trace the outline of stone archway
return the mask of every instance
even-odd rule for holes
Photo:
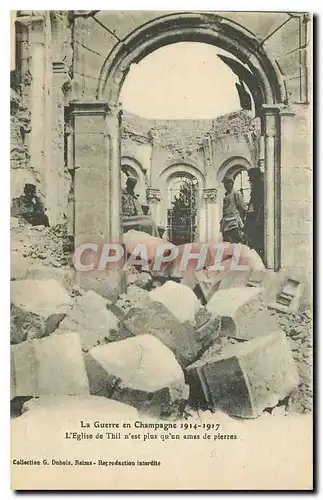
[[[233,175],[242,169],[248,170],[254,166],[248,159],[239,156],[235,156],[230,158],[223,162],[219,169],[217,173],[217,180],[219,184],[220,184],[226,175]]]
[[[123,82],[132,63],[137,62],[158,48],[179,41],[198,41],[215,45],[227,51],[240,61],[240,65],[243,71],[248,73],[248,83],[251,94],[257,94],[258,112],[261,117],[264,146],[264,162],[266,178],[265,214],[265,257],[267,268],[278,270],[280,262],[280,111],[287,99],[282,93],[284,87],[274,66],[262,46],[254,36],[240,25],[227,21],[224,17],[211,13],[194,13],[175,13],[158,17],[136,28],[112,49],[102,67],[95,97],[96,101],[92,103],[74,103],[74,118],[79,122],[83,136],[90,131],[82,117],[91,115],[104,139],[101,145],[102,174],[105,178],[102,194],[105,206],[101,216],[98,232],[113,241],[120,241],[121,235],[120,212],[120,121],[119,96]],[[88,139],[93,144],[93,137]]]

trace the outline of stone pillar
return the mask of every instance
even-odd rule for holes
[[[27,15],[18,17],[16,22],[20,24],[19,36],[27,34],[28,42],[22,48],[23,55],[22,59],[21,80],[23,102],[29,107],[31,115],[31,130],[28,139],[28,145],[30,157],[30,164],[34,173],[39,182],[37,186],[38,192],[44,199],[46,209],[50,204],[51,180],[49,176],[51,157],[51,146],[52,142],[51,133],[52,129],[51,114],[52,65],[51,60],[51,25],[49,11],[40,11],[40,15],[34,15],[27,10]],[[51,224],[50,213],[48,213]],[[23,25],[26,29],[22,29]]]
[[[51,127],[51,159],[48,166],[47,183],[48,188],[46,197],[48,208],[48,214],[51,224],[57,224],[62,217],[63,213],[68,208],[64,202],[64,193],[66,189],[64,175],[64,98],[62,88],[66,78],[67,69],[65,65],[62,61],[55,61],[52,63],[53,73],[52,100]]]
[[[74,164],[75,228],[75,246],[87,242],[101,242],[110,235],[111,228],[110,217],[110,205],[111,201],[110,190],[112,193],[111,176],[110,146],[107,134],[107,123],[108,107],[107,103],[96,101],[91,102],[75,102],[71,104],[74,135]]]
[[[68,22],[68,15],[67,11],[50,11],[52,34],[52,42],[51,46],[52,56],[52,86],[51,149],[50,176],[51,180],[48,192],[51,200],[50,207],[51,222],[56,223],[62,220],[62,215],[68,211],[68,194],[71,183],[71,179],[67,172],[67,168],[71,163],[67,160],[66,169],[64,155],[68,156],[68,148],[66,147],[64,135],[65,131],[65,106],[69,105],[70,100],[71,80],[69,72],[72,62],[71,35],[71,29]],[[64,151],[65,146],[67,150]]]
[[[40,177],[42,181],[41,191],[44,196],[46,194],[45,179],[45,160],[44,156],[45,150],[45,42],[44,19],[40,16],[35,17],[31,16],[29,24],[29,35],[31,63],[30,70],[31,75],[30,100],[31,122],[31,130],[29,138],[29,148],[31,165]]]
[[[280,268],[280,108],[277,106],[263,106],[264,157],[265,177],[265,219],[264,223],[265,247],[265,264],[268,269],[272,269],[276,271]]]
[[[72,110],[74,134],[74,166],[75,228],[75,246],[89,242],[101,245],[105,243],[117,243],[121,241],[121,223],[120,219],[121,205],[120,160],[120,151],[119,128],[120,122],[119,111],[109,107],[108,103],[97,101],[90,102],[82,101],[71,103]],[[110,269],[100,271],[94,270],[87,273],[82,272],[78,273],[78,281],[84,289],[92,289],[113,301],[124,288],[124,280],[119,266],[115,271]]]
[[[151,188],[147,188],[146,191],[146,196],[147,202],[150,208],[151,216],[153,220],[157,225],[161,225],[160,216],[160,211],[161,193],[160,189]]]
[[[208,242],[215,241],[219,240],[219,215],[217,201],[217,188],[207,188],[203,190],[203,196],[206,206],[205,214],[206,222],[206,239]]]
[[[109,167],[109,171],[110,177],[109,182],[106,186],[106,198],[110,201],[106,206],[106,221],[110,221],[110,225],[106,225],[105,234],[106,240],[115,243],[121,242],[122,238],[121,211],[121,142],[120,129],[122,116],[121,109],[117,106],[108,106],[106,117],[106,129],[108,144],[108,149],[109,153],[107,158],[106,167]]]

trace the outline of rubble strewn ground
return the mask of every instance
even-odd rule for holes
[[[273,416],[294,413],[306,413],[312,410],[312,315],[310,306],[302,304],[296,314],[288,314],[268,309],[262,288],[233,283],[227,288],[215,287],[206,305],[190,287],[169,279],[165,282],[133,267],[127,275],[127,293],[121,294],[114,303],[92,291],[85,291],[75,286],[73,280],[73,271],[69,266],[63,227],[50,228],[34,227],[15,219],[12,225],[12,328],[11,345],[12,408],[14,416],[19,416],[22,411],[35,411],[35,407],[67,405],[73,401],[81,405],[79,397],[104,401],[122,414],[122,404],[141,415],[151,415],[161,418],[187,418],[203,410],[222,411],[234,416],[255,418],[264,412]]]

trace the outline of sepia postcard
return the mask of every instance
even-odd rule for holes
[[[273,490],[313,490],[312,166],[312,14],[304,12],[128,11],[107,10],[25,11],[11,11],[10,146],[11,198],[11,405],[11,489],[16,490]]]

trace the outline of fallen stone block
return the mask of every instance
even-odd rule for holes
[[[221,334],[243,340],[249,340],[255,337],[265,335],[279,328],[275,315],[270,312],[267,307],[264,300],[264,289],[256,287],[240,287],[217,291],[210,300],[206,307],[208,311],[212,313],[212,315],[221,317]]]
[[[74,271],[70,268],[66,267],[56,268],[49,266],[45,266],[37,264],[33,264],[28,267],[26,278],[29,279],[43,280],[48,279],[53,279],[60,283],[66,290],[71,291],[73,287],[75,276]]]
[[[20,280],[11,282],[11,343],[16,344],[26,339],[41,338],[48,335],[54,331],[70,309],[73,303],[64,287],[54,279],[46,280]]]
[[[135,419],[138,415],[137,410],[133,407],[126,405],[114,400],[110,400],[106,398],[92,395],[86,396],[41,396],[40,397],[31,399],[24,403],[22,409],[22,413],[41,411],[48,411],[52,414],[53,411],[70,412],[74,419],[76,419],[78,414],[82,420],[86,420],[89,413],[95,420],[99,420],[96,412],[105,414],[105,419],[112,418]]]
[[[182,323],[187,322],[195,323],[195,314],[202,308],[201,304],[194,293],[189,287],[173,281],[168,281],[163,285],[153,290],[149,294],[149,296],[153,301],[161,303]]]
[[[267,335],[245,342],[225,345],[220,352],[209,355],[208,359],[200,360],[186,368],[188,382],[190,386],[192,399],[210,409],[223,411],[229,415],[247,418],[254,418],[260,415],[265,408],[271,408],[296,390],[299,383],[298,371],[287,340],[283,331],[276,331]]]
[[[149,297],[145,297],[142,303],[137,302],[134,306],[129,308],[124,318],[124,327],[134,336],[145,334],[150,334],[158,339],[174,353],[177,360],[182,366],[186,366],[194,361],[202,353],[205,348],[205,344],[211,343],[214,339],[210,338],[202,342],[200,337],[192,323],[187,321],[182,323],[160,302],[152,301]]]
[[[266,277],[266,270],[261,270],[257,271],[251,271],[248,278],[247,286],[254,287],[260,287],[264,285],[264,280]]]
[[[126,274],[127,286],[132,285],[145,289],[149,288],[152,283],[153,280],[151,275],[147,272],[127,272]]]
[[[301,297],[302,293],[302,286],[300,282],[294,279],[288,278],[284,283],[279,293],[276,298],[276,302],[272,302],[267,306],[271,309],[274,309],[281,312],[288,313],[296,313],[299,307]]]
[[[194,292],[202,302],[204,306],[210,299],[214,294],[218,290],[221,283],[221,277],[217,274],[213,273],[209,276],[206,270],[202,270],[195,273],[196,279],[196,285],[194,289]]]
[[[114,399],[134,406],[149,413],[164,415],[172,413],[175,408],[183,410],[188,396],[188,388],[185,384],[183,371],[170,350],[157,339],[151,335],[141,335],[94,348],[84,357],[90,385],[91,393]]]
[[[11,399],[18,396],[21,397],[47,395],[79,395],[89,394],[89,387],[83,359],[79,336],[75,333],[65,333],[65,335],[53,335],[44,339],[28,341],[23,342],[17,345],[11,346]]]
[[[93,291],[109,300],[113,302],[118,298],[119,294],[124,292],[126,289],[126,279],[125,274],[122,269],[115,269],[111,267],[107,270],[102,271],[98,270],[94,270],[89,273],[89,272],[76,271],[75,284],[86,291]]]
[[[107,308],[107,300],[93,291],[87,291],[84,295],[77,298],[72,309],[60,324],[59,333],[64,333],[64,331],[74,331],[79,334],[83,351],[87,351],[96,345],[110,341],[119,340],[119,330],[120,322],[117,316],[111,310]]]
[[[15,252],[12,252],[11,259],[11,280],[14,281],[26,279],[33,280],[42,280],[40,281],[51,279],[55,280],[63,286],[68,291],[72,289],[74,281],[74,273],[72,269],[68,267],[55,268],[51,266],[37,263],[32,259],[25,258]]]

